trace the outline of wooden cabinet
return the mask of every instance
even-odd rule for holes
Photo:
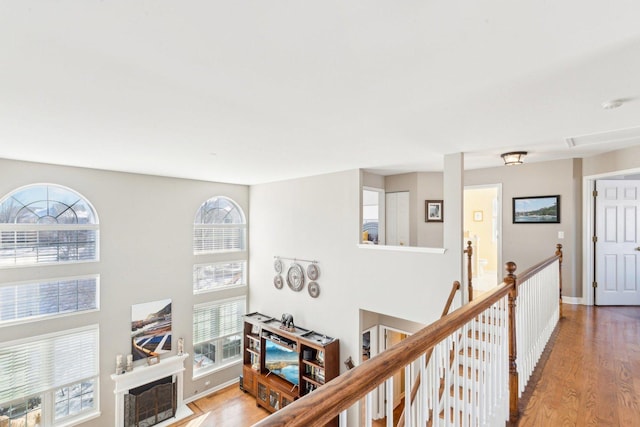
[[[271,412],[274,412],[286,406],[294,401],[297,397],[297,388],[293,391],[290,389],[292,388],[290,384],[278,377],[272,376],[259,376],[257,379],[257,387],[256,402],[258,404]]]
[[[276,411],[297,399],[311,392],[339,375],[339,340],[305,328],[296,327],[291,330],[280,329],[280,320],[260,313],[252,313],[245,316],[243,347],[243,383],[245,391],[256,397],[257,404],[272,412]],[[286,358],[281,359],[275,354],[286,354]],[[328,425],[338,425],[333,422]]]

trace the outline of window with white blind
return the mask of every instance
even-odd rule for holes
[[[99,372],[99,330],[97,324],[92,326],[31,338],[17,342],[0,343],[0,416],[4,415],[11,419],[40,420],[40,425],[72,424],[75,420],[88,418],[98,413],[97,383]]]
[[[195,265],[193,271],[193,290],[195,294],[233,287],[246,285],[246,268],[247,264],[244,260],[242,261],[224,262],[208,264]]]
[[[210,199],[201,205],[197,212],[194,220],[193,241],[193,246],[194,254],[218,253],[225,252],[244,251],[246,246],[246,222],[244,213],[236,203],[230,199],[225,197],[218,196]]]
[[[0,284],[0,326],[11,325],[18,322],[40,320],[44,318],[67,314],[96,310],[99,308],[98,296],[99,292],[99,275],[85,277],[53,279],[42,281],[13,284]]]
[[[241,356],[243,317],[245,313],[246,297],[242,297],[198,305],[194,307],[193,316],[193,339],[194,349],[193,376],[196,377],[233,363],[241,361]]]
[[[97,214],[89,202],[82,196],[70,189],[52,184],[38,184],[20,188],[0,200],[0,267],[54,263],[93,261],[98,259],[98,242],[99,230]]]

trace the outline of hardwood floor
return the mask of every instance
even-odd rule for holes
[[[192,402],[188,406],[195,413],[190,417],[173,424],[171,427],[249,427],[261,420],[269,415],[268,411],[261,407],[256,406],[256,401],[254,397],[240,390],[238,384],[234,384],[210,395]]]
[[[640,426],[640,307],[592,307],[564,305],[564,316],[552,338],[553,344],[544,354],[521,401],[519,427],[594,426],[616,426],[627,427]],[[255,399],[239,390],[238,386],[234,385],[189,404],[195,415],[172,425],[176,427],[248,427],[267,416],[268,412],[256,406]]]
[[[592,307],[563,305],[565,319],[561,320],[555,339],[555,345],[546,353],[547,361],[536,370],[533,387],[528,387],[523,397],[519,427],[540,426],[640,426],[640,307]]]

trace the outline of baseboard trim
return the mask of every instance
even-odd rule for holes
[[[188,398],[184,398],[184,403],[190,403],[196,400],[211,394],[227,387],[239,382],[239,378],[236,378],[224,383],[216,386],[194,395]]]
[[[563,296],[562,298],[562,302],[567,304],[574,305],[583,305],[584,303],[583,298],[581,297],[573,297]]]

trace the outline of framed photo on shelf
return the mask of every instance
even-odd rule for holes
[[[150,366],[158,364],[160,360],[160,356],[158,355],[154,356],[151,356],[147,357],[147,365]]]
[[[443,200],[425,200],[425,222],[443,222]]]
[[[513,224],[519,224],[546,223],[560,223],[560,195],[551,195],[552,196],[516,197],[513,198]]]

